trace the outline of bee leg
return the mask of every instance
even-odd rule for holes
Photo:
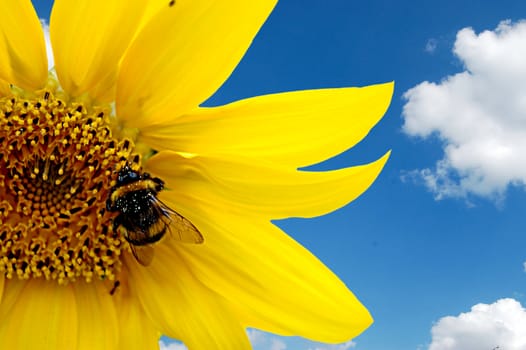
[[[113,205],[111,200],[109,197],[106,201],[106,209],[111,212],[115,211],[116,209],[114,205]]]
[[[164,181],[158,178],[154,178],[152,179],[156,185],[156,192],[160,192],[164,187]]]
[[[118,281],[115,281],[113,286],[109,293],[112,297],[113,296],[117,289],[120,285],[120,281],[116,280]]]

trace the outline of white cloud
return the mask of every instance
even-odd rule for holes
[[[269,350],[286,350],[287,346],[283,338],[267,333],[258,330],[252,329],[248,329],[247,332],[248,337],[254,349]],[[160,350],[187,350],[187,348],[184,344],[177,342],[165,342],[162,340],[159,341]],[[341,350],[339,348],[334,349],[330,348],[326,350]],[[342,348],[342,350],[346,350],[346,348]]]
[[[54,58],[51,45],[50,34],[49,29],[49,25],[46,20],[47,19],[40,19],[41,25],[44,32],[45,43],[46,47],[46,51],[48,62],[48,69],[52,69],[54,66]]]
[[[436,163],[434,168],[418,169],[408,174],[422,180],[438,199],[446,197],[466,197],[471,194],[492,198],[501,198],[509,185],[524,187],[526,180],[526,79],[526,21],[515,23],[504,21],[493,31],[485,31],[477,35],[471,28],[464,28],[457,33],[454,52],[466,69],[462,72],[448,77],[437,83],[425,81],[404,93],[406,101],[402,114],[404,119],[403,131],[409,135],[423,138],[438,137],[443,145],[444,157]]]
[[[172,342],[166,343],[162,340],[160,340],[159,343],[160,350],[187,350],[187,347],[183,344],[176,342]]]
[[[309,348],[309,350],[347,350],[355,347],[356,343],[353,341],[348,341],[348,342],[340,344],[336,344],[332,345],[328,344],[321,344],[315,345],[317,346],[313,348]]]
[[[301,340],[295,337],[281,337],[268,333],[253,329],[248,329],[247,333],[254,350],[285,350],[290,348],[297,350],[347,350],[355,348],[356,344],[354,341],[350,341],[340,344],[325,344],[311,341]],[[300,349],[297,343],[301,343],[303,344]]]
[[[438,42],[436,39],[432,38],[427,41],[424,49],[425,51],[426,52],[431,54],[435,52],[437,48],[438,44]]]
[[[283,341],[276,338],[277,339],[272,339],[271,341],[269,350],[284,350],[288,347],[287,346]]]
[[[293,345],[287,344],[298,340],[294,338],[277,336],[273,334],[254,329],[248,329],[247,334],[254,350],[286,350],[290,348],[289,345],[294,349],[299,349]],[[307,342],[307,345],[302,346],[302,350],[348,350],[355,347],[356,343],[352,341],[340,344],[325,344],[314,342]],[[177,342],[166,342],[159,340],[160,350],[187,350],[184,344]]]
[[[274,350],[283,350],[287,349],[287,345],[281,338],[258,330],[252,329],[248,329],[247,334],[251,343],[255,349]]]
[[[492,304],[478,304],[472,307],[470,312],[462,313],[458,316],[449,316],[441,318],[432,328],[432,341],[428,350],[490,350],[494,349],[511,350],[526,350],[526,311],[519,302],[513,299],[502,299]]]
[[[266,337],[269,336],[265,333],[261,331],[254,329],[248,329],[247,332],[248,337],[250,341],[253,345],[256,345],[261,344],[266,342]]]

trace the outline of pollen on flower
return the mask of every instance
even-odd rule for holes
[[[29,99],[13,96],[0,98],[0,272],[8,278],[26,279],[40,277],[63,284],[80,278],[90,281],[95,278],[115,280],[122,266],[120,255],[127,246],[121,234],[114,231],[111,224],[116,214],[108,212],[105,207],[109,190],[115,183],[114,174],[132,158],[136,163],[141,159],[133,153],[133,143],[129,140],[118,140],[112,136],[108,108],[98,108],[76,103],[67,103],[55,97],[49,90],[35,98]]]

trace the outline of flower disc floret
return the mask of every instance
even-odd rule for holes
[[[92,107],[76,102],[69,103],[57,98],[49,91],[44,91],[39,97],[31,99],[13,96],[0,99],[0,202],[0,271],[10,278],[26,279],[40,277],[50,280],[56,280],[61,284],[81,278],[90,281],[94,278],[114,280],[121,268],[120,254],[127,246],[122,235],[113,230],[111,223],[116,213],[107,212],[105,205],[109,190],[115,183],[115,173],[130,159],[134,160],[137,167],[140,157],[132,154],[133,144],[130,140],[119,140],[112,137],[111,122],[109,108]]]

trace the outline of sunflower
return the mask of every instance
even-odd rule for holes
[[[342,342],[359,335],[372,321],[370,315],[348,288],[314,256],[270,222],[274,219],[319,216],[343,206],[361,194],[380,172],[389,154],[370,164],[323,172],[297,170],[341,153],[361,140],[388,109],[393,87],[391,83],[361,88],[328,89],[283,93],[256,97],[213,108],[199,107],[230,75],[273,8],[276,0],[249,1],[169,0],[157,1],[55,0],[50,19],[50,33],[56,69],[48,73],[44,35],[30,0],[1,1],[0,69],[0,349],[156,349],[161,334],[182,340],[190,349],[251,349],[244,328],[252,327],[284,335],[298,335],[322,342]]]

